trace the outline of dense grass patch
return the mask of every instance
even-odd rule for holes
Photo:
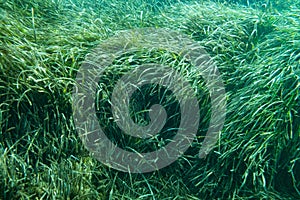
[[[267,4],[263,1],[252,2],[244,1],[211,2],[175,1],[106,1],[55,0],[31,1],[7,0],[0,2],[0,199],[7,199],[200,199],[293,199],[300,198],[300,150],[299,142],[300,130],[300,23],[298,2],[275,1]],[[77,71],[88,52],[109,37],[115,35],[118,31],[143,27],[166,27],[185,33],[204,47],[217,64],[225,84],[227,95],[227,111],[226,122],[217,145],[204,160],[196,157],[209,120],[210,99],[206,95],[198,96],[200,103],[205,112],[201,122],[198,138],[184,156],[171,165],[159,171],[145,174],[130,174],[116,171],[105,166],[92,157],[82,144],[75,130],[72,117],[71,96]],[[102,81],[104,86],[100,92],[102,105],[108,105],[108,97],[115,80],[133,66],[139,64],[160,62],[182,69],[190,68],[189,64],[173,52],[144,50],[130,54],[126,54],[116,60],[106,73]],[[159,94],[168,92],[154,86],[144,87],[144,93],[137,93],[132,103],[132,112],[149,109],[149,102],[138,103],[138,99],[157,103]],[[103,106],[104,112],[99,112],[102,125],[106,126],[105,130],[113,136],[119,131],[116,126],[109,121],[109,109]],[[205,85],[200,77],[191,74],[190,79],[194,88],[205,90]],[[158,148],[163,137],[148,143],[141,143],[140,150]],[[164,100],[172,115],[176,115],[178,107],[173,98]],[[134,116],[136,122],[147,123],[147,113],[139,113]],[[168,122],[170,127],[178,126],[178,118],[174,117]],[[127,142],[134,146],[141,141],[127,139],[118,142]],[[146,95],[154,91],[152,96]]]

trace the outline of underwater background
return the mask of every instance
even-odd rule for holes
[[[227,0],[214,1],[170,0],[166,1],[152,0],[35,0],[0,0],[0,199],[217,199],[300,199],[300,15],[300,0]],[[227,106],[226,120],[217,142],[212,151],[204,158],[200,159],[197,155],[210,119],[210,99],[205,88],[205,82],[197,75],[187,75],[199,93],[198,97],[201,116],[197,138],[185,154],[172,164],[160,170],[142,174],[136,174],[117,171],[96,160],[84,146],[75,129],[72,113],[72,93],[76,75],[87,54],[104,41],[122,31],[146,27],[167,28],[185,34],[203,47],[216,63],[225,85]],[[167,122],[164,136],[145,142],[118,135],[120,131],[112,119],[109,100],[115,82],[134,65],[138,64],[159,62],[180,69],[186,69],[190,65],[179,56],[167,51],[150,49],[122,55],[109,67],[100,81],[98,118],[107,135],[124,149],[137,147],[140,151],[152,151],[160,147],[161,141],[173,136],[174,132],[167,131],[179,126],[178,103],[165,89],[152,86],[142,89],[143,92],[134,94],[131,104],[131,116],[138,123],[147,123],[149,117],[145,112],[151,103],[161,102],[165,104],[170,118]],[[162,93],[167,94],[168,98],[159,95]]]

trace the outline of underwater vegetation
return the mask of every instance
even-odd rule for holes
[[[98,1],[72,0],[0,0],[0,199],[300,199],[300,16],[299,1],[270,0],[246,1],[216,1],[141,0],[133,1],[102,0]],[[112,169],[95,160],[84,147],[75,129],[72,114],[72,92],[77,72],[89,51],[106,39],[123,30],[144,27],[168,28],[182,32],[203,46],[216,63],[226,86],[227,107],[226,120],[218,142],[213,150],[203,159],[199,159],[197,155],[210,118],[210,102],[203,79],[194,74],[189,77],[193,87],[203,92],[198,97],[201,110],[201,120],[197,139],[183,156],[171,165],[156,172],[141,174],[124,173]],[[119,141],[124,148],[138,145],[138,150],[147,151],[159,148],[160,142],[167,136],[160,136],[153,141],[142,142],[125,137],[120,139],[115,135],[120,131],[110,120],[109,97],[116,80],[134,65],[159,62],[183,70],[191,65],[178,55],[162,50],[141,50],[118,58],[105,73],[99,93],[100,105],[98,116],[103,127],[112,140]],[[169,92],[156,86],[147,86],[143,91],[134,93],[131,108],[134,120],[138,123],[147,123],[148,116],[146,112],[150,103],[163,102],[172,118],[168,121],[166,129],[178,126],[178,104]],[[166,135],[172,137],[173,131]]]

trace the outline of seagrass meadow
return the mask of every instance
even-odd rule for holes
[[[152,0],[35,0],[0,0],[0,199],[202,199],[300,199],[300,0],[254,0],[186,1],[172,0],[164,1]],[[226,119],[218,140],[213,149],[206,157],[201,159],[197,156],[210,119],[210,100],[205,83],[199,74],[184,73],[197,91],[201,116],[197,137],[185,154],[169,166],[154,172],[139,174],[121,172],[108,167],[95,159],[82,143],[74,124],[72,113],[72,91],[75,84],[76,75],[87,54],[94,48],[120,31],[146,27],[163,28],[179,31],[201,45],[213,59],[219,70],[225,86],[227,106]],[[191,64],[173,52],[151,49],[142,49],[117,58],[106,70],[99,83],[97,116],[101,125],[110,139],[128,151],[133,148],[143,151],[153,151],[166,143],[176,132],[168,131],[178,129],[180,118],[178,102],[166,88],[150,85],[133,94],[130,109],[132,117],[137,124],[146,124],[149,120],[148,111],[150,105],[159,102],[163,104],[169,117],[164,128],[165,134],[151,140],[141,141],[124,135],[112,120],[109,97],[117,80],[134,66],[149,63],[163,63],[184,72]]]

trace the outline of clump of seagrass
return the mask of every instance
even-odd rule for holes
[[[121,2],[116,0],[92,1],[73,0],[69,1],[40,0],[36,1],[7,0],[0,2],[0,146],[0,199],[80,199],[84,198],[97,199],[165,199],[169,198],[186,199],[294,199],[300,198],[299,149],[300,122],[299,115],[299,33],[300,27],[298,9],[289,10],[290,5],[298,5],[300,1],[276,1],[261,10],[260,4],[240,7],[240,4],[247,1],[236,1],[235,5],[208,2],[202,3],[194,3],[186,1],[175,4],[152,0],[151,4],[141,0]],[[126,174],[112,170],[93,159],[83,147],[74,129],[70,105],[72,89],[77,70],[89,50],[119,30],[129,29],[138,27],[168,27],[186,33],[199,42],[216,61],[226,85],[228,104],[227,120],[217,145],[204,161],[195,158],[197,146],[172,165],[159,171],[146,174]],[[140,64],[150,62],[164,62],[174,66],[187,67],[187,63],[181,62],[179,57],[169,52],[151,52],[140,51],[118,58],[101,81],[113,88],[114,75],[120,76],[134,64]],[[142,105],[135,99],[158,100],[147,94],[156,89],[155,95],[161,92],[167,94],[166,90],[148,86],[144,88],[146,93],[137,92],[131,106],[131,111],[136,122],[147,123],[147,103]],[[159,148],[158,140],[143,143],[129,139],[120,142],[125,148],[131,142],[141,150],[149,150]],[[165,101],[174,117],[169,126],[176,126],[176,101],[171,98]],[[98,111],[103,124],[110,125],[108,110]],[[110,88],[102,88],[102,104],[108,103]],[[117,132],[116,126],[106,132],[112,131],[111,139]],[[209,99],[203,97],[203,105],[208,105]],[[209,117],[204,113],[204,122],[209,121]],[[35,9],[33,17],[31,8]],[[205,127],[201,134],[205,134]]]
[[[161,147],[167,145],[178,131],[181,119],[180,108],[179,102],[171,91],[164,87],[156,84],[146,84],[136,90],[133,94],[130,101],[130,114],[134,122],[140,126],[146,126],[149,122],[149,112],[152,105],[158,104],[164,107],[168,116],[166,123],[160,133],[146,140],[135,138],[125,134],[117,125],[114,121],[111,109],[112,106],[110,98],[117,82],[121,77],[135,68],[146,64],[155,63],[160,64],[174,68],[184,76],[190,81],[196,91],[198,91],[199,106],[203,112],[201,120],[202,124],[200,128],[205,129],[209,120],[210,116],[209,108],[210,104],[209,95],[202,77],[198,74],[193,74],[188,70],[192,66],[186,61],[185,61],[177,55],[163,50],[156,49],[148,50],[142,49],[139,51],[128,53],[119,58],[117,58],[115,62],[105,70],[99,82],[99,90],[97,93],[97,110],[100,126],[104,127],[104,131],[109,138],[118,146],[129,151],[148,152],[157,150]],[[202,138],[199,136],[199,142]],[[187,77],[190,72],[191,74]]]
[[[300,22],[290,10],[290,14],[273,24],[274,28],[259,41],[253,51],[259,50],[257,58],[251,62],[240,65],[235,69],[239,72],[229,73],[233,77],[228,78],[235,86],[228,87],[227,93],[229,98],[228,106],[227,121],[215,156],[219,159],[213,165],[207,164],[209,171],[202,175],[195,176],[195,184],[207,189],[206,185],[210,186],[208,190],[213,190],[219,196],[233,196],[230,191],[236,190],[235,196],[253,198],[262,198],[270,195],[274,198],[294,198],[300,195],[298,182],[300,175],[298,171],[300,166],[298,160],[300,155],[299,151],[300,115],[299,110],[300,102],[299,85],[300,81],[299,76],[299,34]],[[220,185],[226,189],[219,192]],[[220,183],[215,187],[211,185],[216,182]],[[273,18],[278,18],[274,14]]]

